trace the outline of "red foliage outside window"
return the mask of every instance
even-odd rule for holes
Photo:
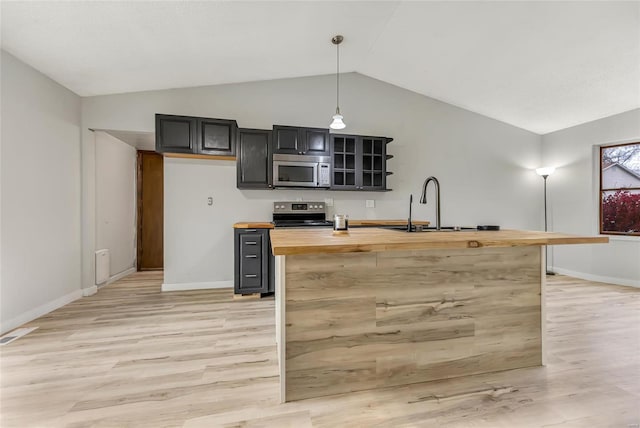
[[[619,190],[612,194],[604,195],[602,203],[602,231],[629,233],[640,233],[640,193],[631,193],[625,190]]]

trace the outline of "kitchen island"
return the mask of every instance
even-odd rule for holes
[[[404,232],[374,228],[352,229],[346,234],[335,234],[331,229],[275,229],[270,232],[273,253],[276,257],[276,323],[282,402],[321,396],[544,364],[544,245],[607,243],[608,237],[585,237],[554,233],[510,230],[494,231]]]

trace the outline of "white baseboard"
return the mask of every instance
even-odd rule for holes
[[[85,288],[82,289],[82,293],[83,297],[86,297],[91,296],[97,293],[98,287],[97,285],[93,285],[93,286]]]
[[[0,328],[0,334],[3,334],[11,330],[46,314],[82,297],[84,292],[80,289],[78,289],[50,302],[44,304],[26,312],[5,322],[3,322]]]
[[[229,280],[227,281],[199,282],[195,283],[183,283],[171,284],[163,283],[161,289],[163,292],[168,291],[177,291],[194,290],[211,289],[230,288],[234,288],[234,281]]]
[[[125,270],[121,272],[110,277],[104,284],[104,285],[108,285],[125,277],[136,272],[138,272],[137,271],[136,267],[132,267],[130,268]]]
[[[607,283],[611,284],[627,286],[636,287],[640,288],[640,280],[633,280],[629,279],[612,277],[596,275],[585,273],[573,271],[557,267],[554,267],[550,269],[557,273],[586,280]]]

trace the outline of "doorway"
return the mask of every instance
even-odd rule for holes
[[[137,150],[137,157],[137,250],[137,271],[163,270],[163,156],[153,151]]]

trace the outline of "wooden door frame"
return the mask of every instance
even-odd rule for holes
[[[142,175],[142,154],[147,153],[160,154],[150,150],[137,150],[136,157],[136,220],[137,224],[136,231],[137,231],[136,236],[137,245],[136,252],[136,270],[141,272],[142,248]],[[163,270],[163,268],[159,269],[144,269],[147,270]],[[163,170],[164,168],[164,157],[163,159]]]

